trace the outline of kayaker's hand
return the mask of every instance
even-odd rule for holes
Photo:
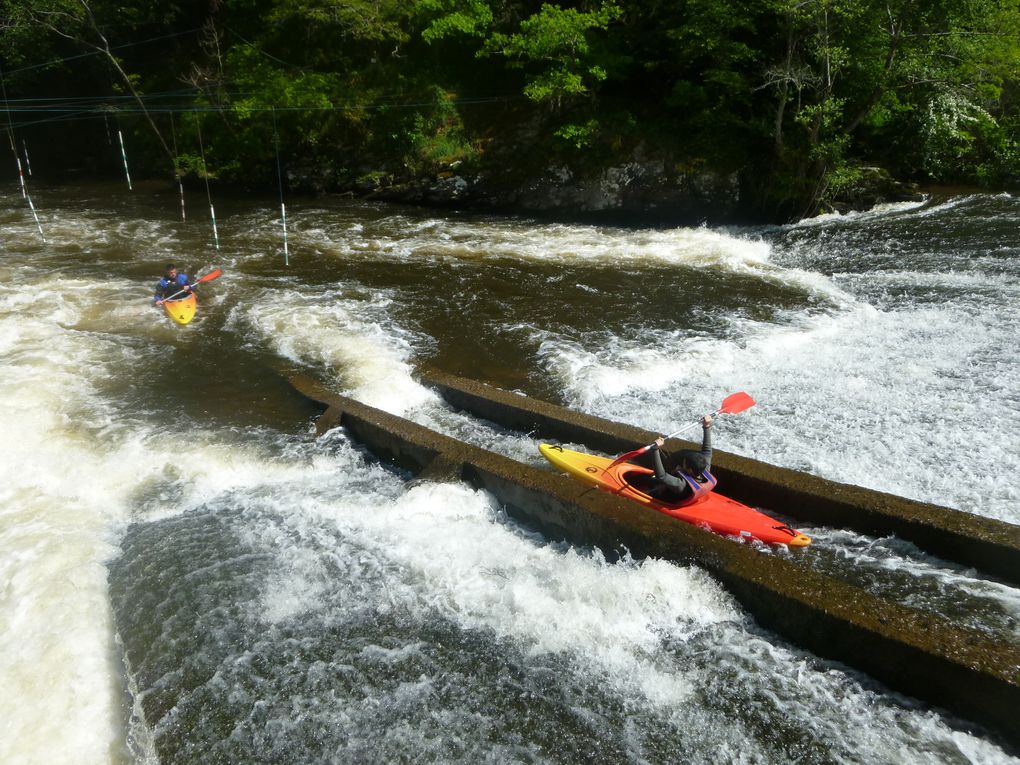
[[[705,430],[706,429],[710,428],[713,422],[712,416],[708,415],[703,416],[702,425]]]
[[[157,299],[154,304],[157,306],[162,306],[164,302],[162,299]]]
[[[654,445],[657,447],[655,448],[659,448],[663,447],[664,443],[664,437],[660,437],[655,440]]]

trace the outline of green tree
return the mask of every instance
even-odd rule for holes
[[[523,20],[518,32],[508,34],[497,32],[490,37],[484,49],[488,53],[503,56],[512,66],[529,69],[529,78],[523,92],[533,101],[550,104],[558,109],[567,98],[591,94],[596,84],[606,79],[607,73],[602,47],[594,42],[595,33],[605,31],[611,22],[620,17],[621,9],[611,0],[607,0],[589,12],[544,3],[538,12]]]
[[[133,37],[143,30],[164,28],[177,20],[180,9],[154,0],[129,3],[113,3],[102,0],[1,0],[0,15],[4,20],[0,29],[0,44],[9,60],[24,60],[27,52],[61,51],[52,41],[56,39],[99,55],[113,72],[120,87],[132,97],[166,156],[172,161],[173,153],[149,109],[137,74],[129,72],[108,36],[108,29],[117,28],[122,33]]]
[[[856,177],[853,168],[862,155],[896,161],[900,170],[910,167],[896,156],[910,156],[910,164],[934,178],[958,178],[975,160],[976,135],[996,132],[995,101],[1007,82],[1017,77],[1018,12],[1016,0],[949,0],[930,2],[911,0],[848,2],[841,0],[788,1],[775,6],[783,24],[761,87],[772,95],[772,168],[758,171],[759,178],[777,176],[787,179],[777,203],[795,213],[809,214]],[[967,157],[965,163],[946,162],[946,156]],[[885,141],[898,148],[892,152],[882,151]]]

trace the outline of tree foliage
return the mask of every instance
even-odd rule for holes
[[[532,0],[176,0],[0,0],[0,72],[14,104],[77,99],[45,129],[56,135],[65,121],[116,118],[152,149],[146,158],[155,173],[172,158],[176,169],[197,172],[196,145],[218,176],[251,184],[272,177],[277,146],[288,164],[319,168],[333,185],[438,173],[458,163],[499,171],[508,156],[528,156],[531,167],[566,162],[583,171],[626,161],[637,152],[662,158],[670,168],[737,174],[755,209],[779,218],[811,213],[852,186],[866,165],[881,165],[902,178],[995,185],[1020,184],[1020,0],[603,0],[536,2]],[[14,129],[46,123],[21,107],[7,110]]]

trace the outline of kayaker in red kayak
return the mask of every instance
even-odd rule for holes
[[[654,496],[663,501],[685,505],[695,503],[713,489],[717,482],[710,472],[712,452],[711,441],[711,428],[713,420],[709,414],[702,417],[703,439],[701,451],[684,450],[675,454],[675,464],[669,472],[664,468],[659,449],[664,445],[664,437],[656,439],[652,451],[654,463],[655,478],[657,485],[653,491]]]
[[[179,272],[174,264],[168,264],[165,271],[164,277],[158,282],[154,299],[155,305],[162,305],[166,298],[180,291],[191,292],[191,286],[187,275]]]

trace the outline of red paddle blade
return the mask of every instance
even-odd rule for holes
[[[194,284],[198,284],[212,280],[219,277],[222,273],[222,269],[217,269],[207,274],[198,279]]]
[[[741,412],[755,405],[755,400],[745,392],[737,392],[724,399],[718,413],[728,413],[733,414]]]

